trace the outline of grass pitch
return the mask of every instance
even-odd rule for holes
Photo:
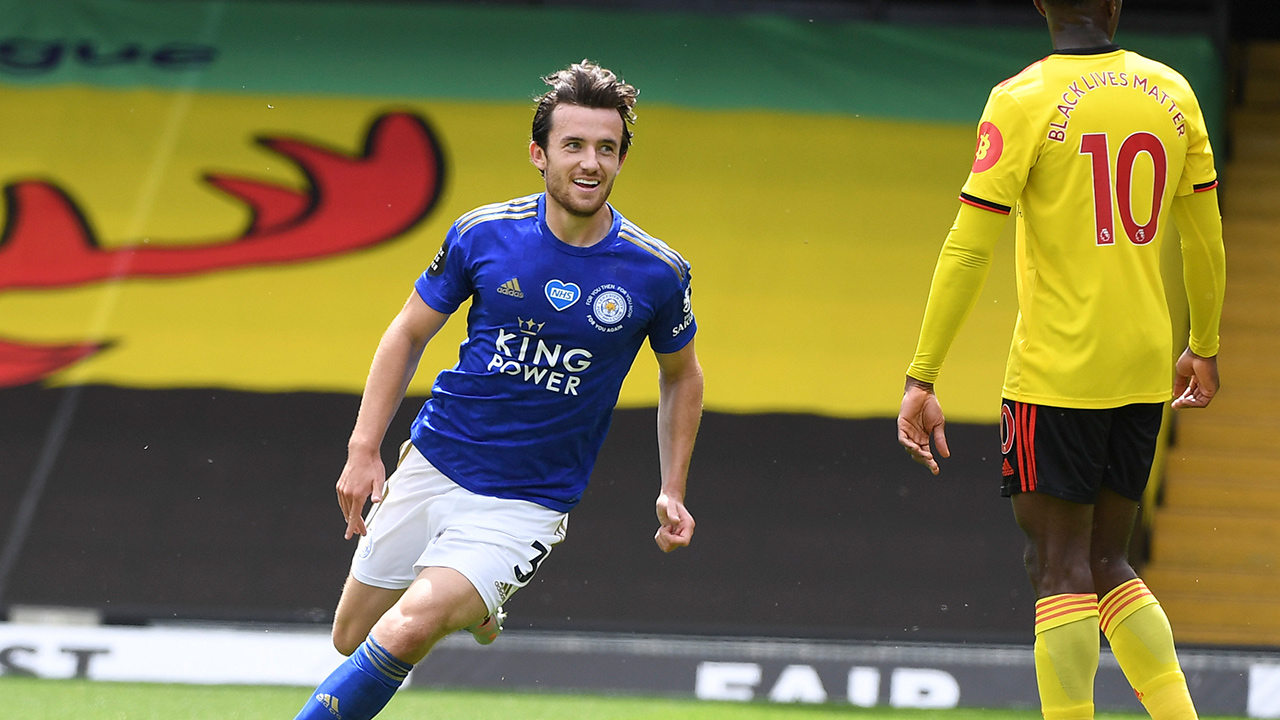
[[[787,706],[759,703],[725,703],[688,700],[582,695],[459,692],[415,689],[400,692],[378,718],[382,720],[487,720],[504,717],[525,720],[564,720],[571,717],[599,720],[835,720],[1039,720],[1040,712],[966,709],[943,711],[864,709],[838,705]],[[162,685],[0,677],[0,706],[4,717],[25,720],[276,720],[292,718],[308,696],[309,689],[290,687]],[[1099,720],[1135,719],[1146,716],[1099,713]]]

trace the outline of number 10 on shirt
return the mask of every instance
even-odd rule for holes
[[[1156,236],[1168,171],[1167,153],[1159,137],[1147,132],[1137,132],[1127,137],[1121,144],[1117,158],[1114,188],[1111,173],[1108,136],[1104,133],[1090,133],[1082,135],[1080,154],[1091,156],[1097,244],[1103,246],[1115,244],[1115,235],[1112,196],[1114,192],[1121,222],[1128,238],[1134,245],[1146,245]],[[1134,216],[1132,193],[1135,166],[1140,153],[1146,153],[1151,159],[1154,171],[1149,218],[1145,224],[1139,224]]]

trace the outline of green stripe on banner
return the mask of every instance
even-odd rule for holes
[[[467,6],[463,4],[240,2],[128,0],[0,0],[0,73],[8,81],[26,83],[82,83],[110,86],[186,87],[194,68],[201,88],[231,92],[351,95],[509,101],[528,99],[541,90],[538,76],[587,56],[615,69],[643,90],[644,101],[708,109],[766,109],[970,123],[977,118],[990,87],[1050,51],[1046,31],[1038,29],[903,26],[861,22],[811,22],[800,18],[753,14],[718,15],[586,9]],[[1207,36],[1161,36],[1122,33],[1118,40],[1125,46],[1173,66],[1188,77],[1201,96],[1211,128],[1222,128],[1222,67]],[[207,63],[202,47],[217,53]]]

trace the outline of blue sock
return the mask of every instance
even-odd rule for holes
[[[294,720],[370,720],[386,705],[412,669],[412,665],[393,657],[370,635],[353,654],[321,683]]]

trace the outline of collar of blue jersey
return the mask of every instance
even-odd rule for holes
[[[617,239],[622,223],[622,216],[611,204],[606,203],[612,214],[612,225],[605,237],[591,246],[583,247],[568,244],[559,239],[550,228],[546,220],[546,207],[547,197],[545,191],[538,197],[538,221],[543,234],[547,241],[558,250],[567,254],[579,256],[587,256],[602,252],[610,248]]]
[[[1093,47],[1064,49],[1054,51],[1053,55],[1101,55],[1121,50],[1120,46],[1114,43],[1111,43],[1106,45]]]

